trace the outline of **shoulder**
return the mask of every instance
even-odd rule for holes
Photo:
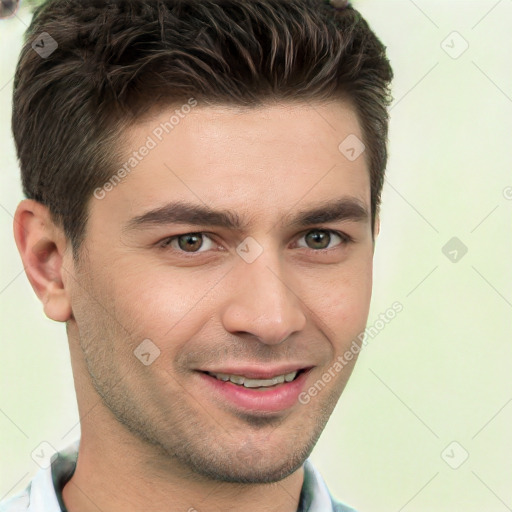
[[[53,482],[52,467],[42,468],[38,471],[24,490],[0,503],[0,512],[60,512],[60,507],[57,499]]]
[[[0,503],[0,512],[20,512],[29,510],[30,500],[30,490],[31,484],[29,484],[26,489],[14,496],[1,502]]]
[[[51,465],[45,467],[41,467],[24,490],[13,496],[6,499],[0,503],[0,512],[61,512],[61,507],[59,501],[60,492],[64,484],[71,476],[76,464],[79,443],[79,439],[53,455]]]

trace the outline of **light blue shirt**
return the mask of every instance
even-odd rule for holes
[[[76,466],[80,439],[78,439],[64,450],[59,451],[49,467],[38,471],[33,479],[22,492],[0,503],[0,512],[67,512],[62,499],[62,489],[72,475]],[[330,493],[323,479],[309,459],[304,462],[304,479],[297,512],[356,512],[355,510],[337,501]]]

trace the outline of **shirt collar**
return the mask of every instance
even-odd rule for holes
[[[355,510],[336,500],[331,494],[318,470],[314,466],[310,460],[306,459],[304,466],[304,479],[300,497],[299,506],[296,512],[356,512]]]
[[[19,503],[23,502],[28,505],[27,512],[66,512],[62,496],[62,489],[72,476],[75,470],[80,439],[79,438],[65,449],[61,450],[48,468],[40,470],[24,492],[16,498]],[[304,464],[304,479],[297,512],[357,512],[332,497],[322,477],[308,458]]]

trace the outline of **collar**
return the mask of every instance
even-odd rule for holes
[[[4,512],[67,512],[62,499],[62,489],[72,476],[75,470],[80,440],[78,439],[64,449],[59,451],[49,467],[38,472],[25,490],[8,501],[0,505],[0,511]],[[356,512],[355,510],[337,501],[330,493],[322,477],[310,460],[306,459],[304,466],[304,479],[297,512]]]

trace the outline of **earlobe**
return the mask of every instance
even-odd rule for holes
[[[14,235],[17,247],[23,262],[26,274],[38,298],[42,301],[45,314],[51,319],[62,322],[67,321],[71,316],[71,308],[68,293],[63,278],[63,264],[67,246],[65,237],[62,229],[54,224],[47,207],[35,201],[27,199],[20,202],[14,217]]]
[[[44,311],[47,317],[55,321],[64,322],[68,321],[70,318],[72,313],[68,296],[64,287],[59,284],[51,282],[49,283],[47,293],[43,301]]]

